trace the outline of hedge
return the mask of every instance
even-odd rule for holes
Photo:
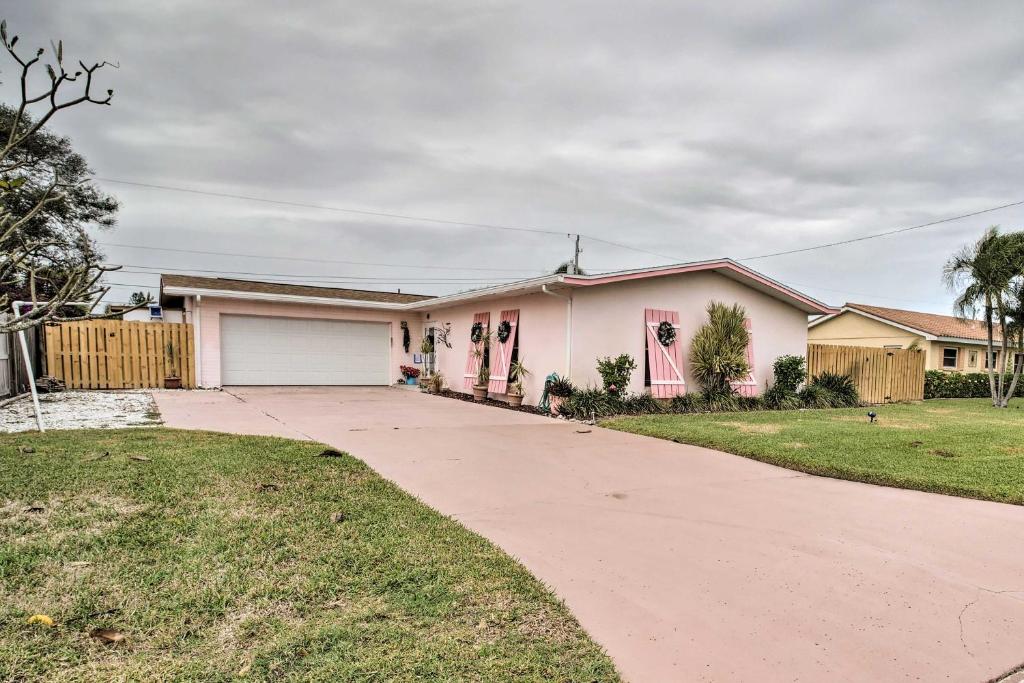
[[[939,370],[930,370],[925,373],[924,399],[939,398],[987,398],[991,396],[988,373],[977,372],[971,373],[947,372]],[[1018,383],[1014,395],[1018,397],[1024,396],[1024,377]],[[1012,373],[1007,373],[1005,377],[1006,387],[1012,380]]]

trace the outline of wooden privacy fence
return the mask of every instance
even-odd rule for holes
[[[172,360],[168,353],[168,344],[173,345],[173,370],[180,376],[182,388],[194,388],[196,384],[193,332],[192,324],[110,320],[93,320],[52,325],[45,327],[46,373],[64,381],[68,389],[160,388],[171,370]]]
[[[923,400],[924,392],[925,354],[918,350],[839,346],[811,344],[808,348],[807,359],[808,376],[813,377],[825,371],[850,375],[856,385],[862,401],[869,403],[880,403]]]

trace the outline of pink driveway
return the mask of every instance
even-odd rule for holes
[[[429,504],[497,543],[557,591],[630,681],[753,680],[925,680],[988,681],[1024,663],[1024,508],[812,477],[714,451],[599,429],[539,417],[392,389],[344,388],[247,388],[224,392],[155,393],[159,407],[168,426],[315,439],[345,449]]]

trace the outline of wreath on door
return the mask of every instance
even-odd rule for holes
[[[472,343],[476,344],[482,341],[483,337],[483,325],[479,322],[474,322],[471,328],[471,333],[470,338]]]
[[[659,343],[666,347],[670,346],[676,339],[677,334],[674,325],[667,321],[663,321],[658,325],[657,335]]]
[[[497,329],[496,335],[499,342],[503,343],[507,341],[511,334],[512,327],[509,321],[501,321]]]

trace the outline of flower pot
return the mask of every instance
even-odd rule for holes
[[[559,409],[564,401],[564,397],[558,396],[549,395],[549,406],[551,414],[555,415],[559,415]]]
[[[488,391],[487,385],[483,385],[481,386],[473,386],[473,392],[474,400],[480,402],[484,401],[486,399]]]
[[[520,394],[508,394],[507,397],[508,405],[512,407],[521,407],[523,400],[523,396]]]
[[[181,377],[165,377],[164,382],[164,389],[181,389]]]
[[[407,385],[416,385],[417,383],[417,378],[415,377],[407,376],[405,381]]]

